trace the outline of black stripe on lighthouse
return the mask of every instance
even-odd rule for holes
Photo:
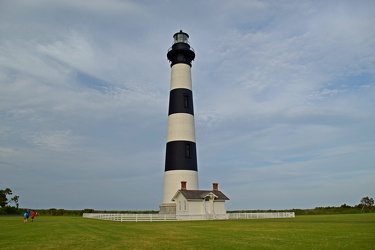
[[[192,91],[188,89],[180,88],[178,89],[174,89],[170,91],[169,111],[168,115],[174,114],[177,113],[185,113],[189,114],[194,115],[193,104],[193,100]]]
[[[165,171],[176,170],[190,170],[197,171],[197,164],[196,145],[194,142],[186,141],[173,141],[166,144],[166,150]]]

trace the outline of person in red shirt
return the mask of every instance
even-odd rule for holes
[[[34,220],[34,216],[35,218],[36,213],[37,212],[33,211],[31,213],[31,220],[33,223]]]

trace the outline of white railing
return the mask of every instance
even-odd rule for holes
[[[208,214],[200,215],[191,215],[181,216],[162,214],[122,214],[118,213],[114,214],[106,213],[84,213],[82,218],[87,218],[104,220],[108,220],[122,222],[135,222],[146,221],[150,222],[155,221],[175,221],[198,220],[210,220],[233,219],[250,219],[273,218],[295,218],[295,212],[271,212],[269,213],[229,213],[221,215],[212,215]]]
[[[87,218],[104,220],[108,220],[122,222],[131,221],[135,222],[142,221],[175,221],[177,220],[175,215],[170,215],[150,214],[124,214],[116,213],[118,214],[100,213],[84,213],[82,218]]]
[[[194,215],[177,215],[176,218],[178,220],[219,220],[228,219],[228,214],[196,214]]]
[[[259,212],[261,213],[228,213],[229,217],[229,219],[252,219],[271,218],[295,218],[295,213],[293,212],[275,212],[263,213]]]

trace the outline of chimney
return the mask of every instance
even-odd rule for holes
[[[188,182],[184,181],[181,181],[181,190],[186,190],[186,183]]]
[[[213,191],[219,191],[218,188],[218,183],[213,183]]]

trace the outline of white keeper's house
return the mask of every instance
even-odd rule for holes
[[[186,181],[181,181],[181,189],[178,190],[172,199],[176,204],[176,215],[177,219],[200,219],[204,218],[209,219],[227,219],[227,215],[225,205],[225,201],[230,199],[224,194],[218,190],[218,183],[213,183],[213,187],[212,190],[187,190],[186,185]]]

